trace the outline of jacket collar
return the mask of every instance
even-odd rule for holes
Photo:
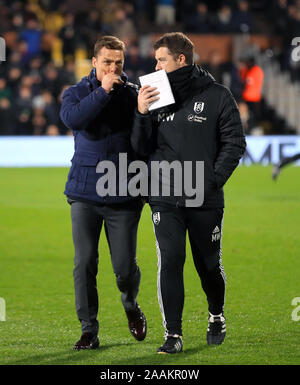
[[[206,85],[215,81],[214,77],[206,70],[202,68],[202,67],[198,65],[194,65],[193,67],[192,76],[190,77],[198,79],[198,84],[201,83],[201,85]]]

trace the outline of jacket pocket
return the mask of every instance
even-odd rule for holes
[[[77,152],[79,153],[75,153],[71,161],[83,166],[96,166],[97,164],[99,159],[99,155],[97,153],[81,152]]]
[[[89,193],[93,193],[96,189],[96,167],[99,160],[99,155],[95,153],[83,152],[75,153],[72,159],[72,167],[74,167],[72,174],[72,179],[74,179],[75,185],[75,190],[82,193],[87,191]]]

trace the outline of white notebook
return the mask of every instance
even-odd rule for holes
[[[158,96],[159,100],[152,102],[149,107],[149,111],[175,103],[175,100],[171,88],[167,74],[165,70],[160,70],[155,72],[139,77],[140,82],[142,87],[146,85],[153,87],[157,87],[157,89],[160,93]]]

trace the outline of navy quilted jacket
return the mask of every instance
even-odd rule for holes
[[[134,113],[137,103],[137,91],[126,84],[127,76],[123,73],[122,78],[125,82],[123,86],[118,86],[108,94],[104,90],[96,77],[95,69],[93,69],[88,76],[83,78],[78,84],[70,87],[64,92],[60,115],[64,124],[73,131],[75,150],[64,193],[70,198],[97,203],[107,204],[124,202],[134,198],[130,196],[99,196],[96,190],[97,181],[104,173],[96,173],[96,168],[98,163],[105,160],[111,161],[115,164],[117,172],[117,192],[118,185],[119,153],[127,153],[128,162],[137,159],[130,143],[130,138],[133,122]],[[124,182],[128,184],[129,178]]]

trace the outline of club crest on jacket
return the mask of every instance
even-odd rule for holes
[[[152,218],[153,216],[153,222],[156,226],[157,225],[160,223],[160,212],[154,212]]]
[[[194,107],[194,109],[195,113],[199,114],[200,113],[203,111],[204,107],[204,102],[195,102]]]

